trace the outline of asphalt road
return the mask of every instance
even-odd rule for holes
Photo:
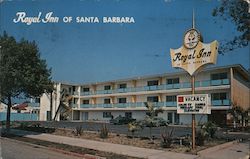
[[[100,131],[101,127],[102,127],[103,123],[93,122],[70,122],[62,121],[58,122],[52,121],[53,122],[47,121],[40,121],[38,122],[42,125],[40,126],[59,128],[65,128],[74,129],[78,126],[82,126],[83,129],[89,131]],[[158,138],[160,137],[161,133],[163,133],[165,131],[169,132],[171,129],[175,129],[173,131],[173,136],[177,137],[189,135],[191,136],[191,129],[190,127],[178,126],[169,126],[165,127],[153,127],[152,130],[152,135]],[[128,126],[126,125],[115,125],[107,123],[106,124],[106,125],[110,132],[120,134],[128,134]],[[136,132],[136,135],[148,137],[149,135],[150,129],[147,127],[146,127],[140,132]]]
[[[66,159],[79,159],[79,158],[61,153],[57,152],[38,146],[33,145],[18,141],[10,139],[2,138],[0,138],[0,159],[61,159],[59,158]]]

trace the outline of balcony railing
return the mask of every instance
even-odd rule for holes
[[[212,100],[212,105],[215,106],[229,106],[230,104],[230,100],[229,99],[226,99],[222,100]]]
[[[70,103],[69,106],[73,108],[78,108],[78,104],[76,104]]]
[[[151,91],[163,90],[180,89],[191,88],[191,83],[189,82],[183,82],[185,83],[170,84],[160,85],[150,86],[138,87],[122,88],[111,90],[101,90],[85,92],[81,92],[80,95],[83,96],[93,95],[104,94],[124,93],[132,92]],[[195,83],[195,87],[206,87],[215,86],[228,85],[230,84],[229,79],[223,79],[219,80],[214,80],[196,81]],[[77,93],[73,93],[76,95],[77,95]]]
[[[212,86],[222,85],[226,85],[229,84],[229,79],[224,79],[220,80],[212,80],[211,83]]]
[[[136,108],[145,107],[145,106],[144,102],[137,102],[133,103],[123,103],[107,104],[81,104],[80,107],[83,108]],[[176,102],[153,102],[152,104],[156,107],[176,107]]]
[[[81,103],[80,108],[138,108],[145,107],[145,106],[144,102],[138,102],[132,103],[133,102],[129,103],[123,103],[105,104],[82,104]],[[152,104],[156,107],[175,107],[177,106],[177,102],[173,102],[175,101],[171,102],[153,102]],[[230,105],[230,101],[229,99],[225,99],[223,100],[211,100],[212,106],[226,106]],[[76,104],[72,104],[73,108],[76,108]]]
[[[166,102],[166,105],[169,107],[176,107],[177,106],[177,102]]]

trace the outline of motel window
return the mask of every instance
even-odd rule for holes
[[[111,112],[103,112],[103,118],[111,118],[112,116]]]
[[[105,85],[104,88],[104,90],[111,90],[111,85]]]
[[[89,100],[84,100],[83,99],[82,104],[89,104]]]
[[[107,98],[105,99],[104,100],[104,104],[110,104],[111,102],[112,101],[108,98]]]
[[[126,83],[124,84],[119,84],[118,87],[120,89],[127,88],[127,84]]]
[[[175,111],[174,116],[175,123],[174,121],[175,124],[179,124],[179,118],[180,120],[179,113],[178,115]]]
[[[166,102],[176,102],[177,100],[176,99],[176,95],[172,95],[174,96],[166,96]]]
[[[212,95],[212,100],[223,100],[227,99],[227,93],[212,93],[211,97]]]
[[[84,93],[85,92],[89,92],[90,90],[90,88],[86,87],[82,89]]]
[[[70,94],[72,90],[70,86],[69,88],[69,92]]]
[[[173,114],[174,113],[170,112],[168,114],[168,121],[169,123],[173,123]]]
[[[167,79],[167,84],[178,84],[179,82],[179,78],[175,78],[171,79]]]
[[[150,96],[148,97],[147,98],[147,102],[158,102],[159,98],[158,100],[158,96]]]
[[[72,87],[73,91],[74,93],[76,88],[75,86],[74,86]]]
[[[132,112],[125,112],[125,117],[131,119],[132,117]]]
[[[126,103],[126,98],[118,98],[118,103]]]
[[[228,73],[225,72],[221,73],[211,74],[211,80],[216,80],[225,79],[229,78],[227,76],[227,74]]]
[[[77,103],[77,99],[75,98],[74,97],[73,104],[76,104]]]
[[[40,98],[35,98],[35,103],[40,103]]]
[[[146,116],[151,116],[153,115],[149,112],[146,112]],[[158,116],[158,114],[155,114],[155,116]]]
[[[153,86],[158,85],[158,80],[153,80],[151,81],[147,81],[147,85],[149,86]]]

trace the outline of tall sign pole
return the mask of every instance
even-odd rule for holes
[[[187,71],[191,77],[191,87],[192,91],[191,95],[177,95],[177,114],[188,114],[192,115],[192,149],[195,149],[195,114],[211,114],[211,101],[208,94],[195,94],[195,75],[196,71],[202,69],[206,65],[211,64],[215,64],[217,59],[218,49],[218,43],[216,40],[212,42],[207,44],[203,43],[203,40],[199,31],[195,27],[195,22],[194,13],[193,11],[192,24],[192,28],[186,31],[184,35],[183,46],[177,49],[170,49],[170,53],[171,57],[172,67],[176,67],[181,68]]]
[[[196,131],[195,124],[196,126],[195,119],[195,114],[192,114],[192,149],[195,149],[196,141],[195,139],[196,135]],[[192,90],[192,95],[196,94],[195,93],[195,75],[191,75]],[[195,29],[195,24],[194,9],[193,11],[192,26],[193,29]]]
[[[195,145],[196,141],[195,140],[196,135],[196,131],[195,124],[196,126],[195,119],[195,114],[192,114],[192,149],[195,149]],[[191,76],[192,90],[192,95],[196,94],[195,93],[195,76],[193,75]]]

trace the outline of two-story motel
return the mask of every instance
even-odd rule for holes
[[[180,72],[148,76],[94,83],[84,84],[76,84],[56,83],[55,86],[56,89],[52,96],[52,101],[50,94],[44,94],[40,99],[40,120],[48,120],[50,112],[50,103],[52,103],[52,116],[54,116],[60,101],[60,94],[63,89],[67,89],[72,96],[71,105],[73,109],[70,119],[76,121],[90,121],[92,120],[107,121],[120,115],[134,118],[138,120],[144,119],[147,112],[143,102],[154,102],[155,107],[162,107],[165,112],[158,115],[173,124],[191,124],[191,115],[181,114],[176,113],[177,106],[176,97],[178,95],[191,94],[191,82],[190,75],[183,71],[178,71]],[[249,109],[250,105],[249,72],[240,65],[232,65],[228,66],[207,68],[200,72],[195,78],[195,93],[200,94],[209,94],[211,98],[211,115],[196,115],[196,122],[203,122],[211,120],[219,124],[226,124],[228,118],[227,111],[234,106],[239,106],[245,109]],[[61,120],[59,116],[57,120]]]

